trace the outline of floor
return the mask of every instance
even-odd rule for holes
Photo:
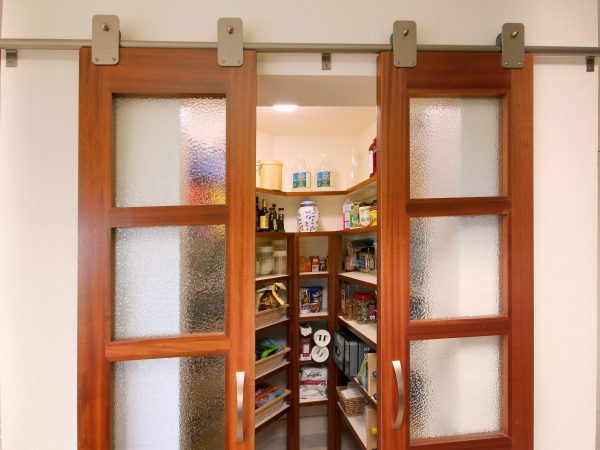
[[[301,441],[301,450],[327,450],[327,446],[323,444],[326,442],[326,434],[315,434],[311,435],[303,435]],[[259,443],[257,440],[256,450],[286,450],[286,445],[287,441],[285,436],[279,436],[267,442]],[[352,435],[343,431],[342,436],[342,441],[341,450],[360,450],[360,447],[356,443]]]

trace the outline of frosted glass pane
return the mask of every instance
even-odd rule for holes
[[[212,225],[208,226],[129,228],[115,229],[115,276],[114,335],[116,339],[214,332],[224,331],[225,295],[225,225]]]
[[[501,385],[501,346],[502,338],[498,336],[485,337],[411,341],[410,346],[410,429],[411,439],[416,439],[500,431],[502,414]]]
[[[501,306],[500,258],[500,227],[501,219],[497,216],[466,216],[464,217],[448,217],[414,218],[410,219],[410,316],[411,320],[499,315]]]
[[[216,204],[225,204],[226,136],[226,100],[221,98],[148,98],[117,97],[114,101],[115,133],[115,203],[116,207]]]
[[[436,198],[490,196],[497,196],[500,192],[500,133],[501,99],[492,97],[484,98],[410,98],[410,198]]]
[[[160,359],[119,362],[113,364],[113,446],[114,450],[167,449],[196,450],[215,450],[224,448],[224,375],[225,361],[223,356],[214,356]]]

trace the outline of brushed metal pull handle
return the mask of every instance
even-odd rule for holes
[[[395,374],[397,384],[398,394],[398,405],[397,414],[394,422],[392,428],[394,429],[398,429],[402,426],[404,415],[404,409],[405,393],[402,370],[402,366],[400,360],[393,360],[392,363]]]
[[[242,443],[244,439],[243,419],[244,403],[244,392],[245,376],[245,372],[236,372],[237,401],[237,422],[236,443]]]

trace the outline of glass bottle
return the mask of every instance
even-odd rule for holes
[[[267,200],[263,199],[262,203],[262,208],[260,212],[259,221],[259,225],[260,231],[269,231],[269,213],[267,207]]]
[[[279,232],[285,232],[284,221],[284,208],[279,208],[278,210],[277,223],[277,227]]]

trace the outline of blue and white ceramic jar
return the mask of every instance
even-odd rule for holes
[[[311,200],[306,200],[300,202],[300,207],[297,214],[297,223],[299,232],[316,232],[319,224],[320,216],[318,208],[316,202]]]

